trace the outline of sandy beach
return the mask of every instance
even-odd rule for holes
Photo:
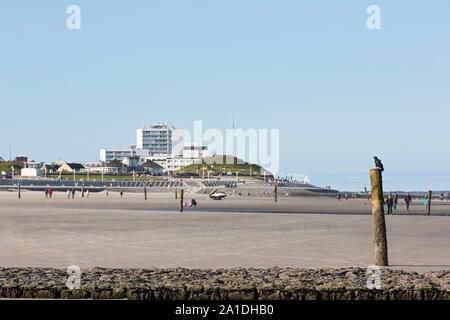
[[[158,267],[162,268],[179,267],[192,268],[247,267],[299,267],[304,268],[366,266],[373,264],[372,222],[370,202],[366,200],[340,200],[324,197],[279,198],[277,205],[271,198],[233,197],[220,201],[209,200],[205,195],[193,195],[199,204],[198,208],[186,208],[183,213],[178,212],[178,202],[172,193],[162,194],[149,193],[149,199],[145,201],[142,194],[125,193],[122,199],[118,193],[111,193],[108,198],[105,193],[91,193],[89,199],[83,198],[67,199],[66,193],[54,193],[53,199],[46,199],[43,192],[25,192],[19,201],[15,192],[0,192],[0,236],[2,243],[0,254],[0,265],[7,267],[47,267],[64,268],[70,265],[78,265],[82,268],[101,267],[122,268]],[[450,204],[434,201],[431,217],[424,216],[423,204],[418,199],[407,213],[402,202],[396,215],[386,217],[388,236],[390,268],[424,272],[432,270],[450,270],[450,216]]]

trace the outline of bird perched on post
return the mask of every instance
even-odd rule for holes
[[[374,157],[375,166],[380,169],[381,169],[381,173],[382,172],[384,171],[384,167],[381,161],[378,157],[374,156],[373,159]]]

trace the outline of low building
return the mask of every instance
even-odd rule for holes
[[[78,163],[70,163],[62,162],[62,164],[58,167],[57,172],[77,172],[84,171],[85,169],[85,168],[82,164]]]
[[[106,164],[106,166],[109,170],[109,173],[114,174],[123,174],[127,172],[128,171],[128,167],[124,165],[121,161],[117,160],[114,160]]]
[[[49,174],[56,173],[58,168],[59,168],[59,165],[47,165],[43,164],[39,169],[45,173]]]
[[[126,157],[132,157],[136,156],[143,157],[148,157],[149,155],[149,151],[145,149],[136,148],[135,146],[131,146],[128,148],[109,148],[101,149],[100,152],[100,161],[108,163],[114,160],[122,161]]]
[[[140,168],[141,166],[143,172],[146,173],[155,175],[159,175],[163,174],[163,167],[155,162],[150,160],[148,160],[140,165]]]
[[[165,172],[171,172],[179,170],[187,166],[195,163],[199,163],[201,162],[201,158],[187,158],[176,156],[175,157],[171,157],[167,158],[164,169]]]
[[[101,167],[105,164],[103,162],[99,161],[81,161],[83,162],[78,162],[82,165],[87,169],[89,168],[96,167]]]
[[[184,145],[182,156],[174,156],[168,157],[165,166],[165,172],[171,172],[179,170],[189,165],[196,163],[201,163],[202,158],[209,156],[208,147],[204,146],[195,146],[194,144]]]
[[[14,162],[21,164],[22,166],[26,166],[25,165],[28,161],[28,157],[22,156],[18,156],[20,157],[16,157],[14,160]]]
[[[41,169],[37,168],[30,167],[28,168],[22,168],[21,171],[21,176],[26,178],[27,177],[34,177],[43,176],[43,172]]]
[[[88,172],[94,174],[116,174],[116,170],[105,165],[106,166],[97,167],[93,167],[85,168],[85,170],[83,171]]]
[[[82,164],[84,168],[84,172],[94,173],[95,174],[99,174],[103,173],[103,174],[107,173],[111,173],[109,168],[108,168],[104,162],[98,161],[86,161],[84,162],[80,162],[80,164]]]
[[[189,158],[200,159],[209,156],[208,147],[204,146],[196,146],[193,144],[188,144],[190,145],[185,145],[183,149],[183,158]]]
[[[136,168],[139,167],[141,161],[141,157],[139,156],[131,156],[129,157],[124,157],[122,161],[123,164],[127,166],[132,168]]]
[[[185,146],[183,150],[183,154],[177,155],[156,154],[150,157],[144,158],[146,160],[150,160],[156,163],[162,167],[164,173],[168,173],[176,171],[194,163],[200,163],[203,158],[208,156],[208,149],[205,145],[200,147],[190,144]]]

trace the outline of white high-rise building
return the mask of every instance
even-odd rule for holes
[[[173,125],[163,124],[155,124],[148,128],[143,128],[137,129],[137,149],[144,149],[148,150],[150,155],[161,154],[166,154],[168,155],[172,153],[172,133],[174,129]]]

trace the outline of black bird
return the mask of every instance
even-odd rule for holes
[[[380,169],[381,169],[381,173],[382,171],[383,173],[384,169],[383,165],[381,161],[378,157],[374,156],[375,166]]]

